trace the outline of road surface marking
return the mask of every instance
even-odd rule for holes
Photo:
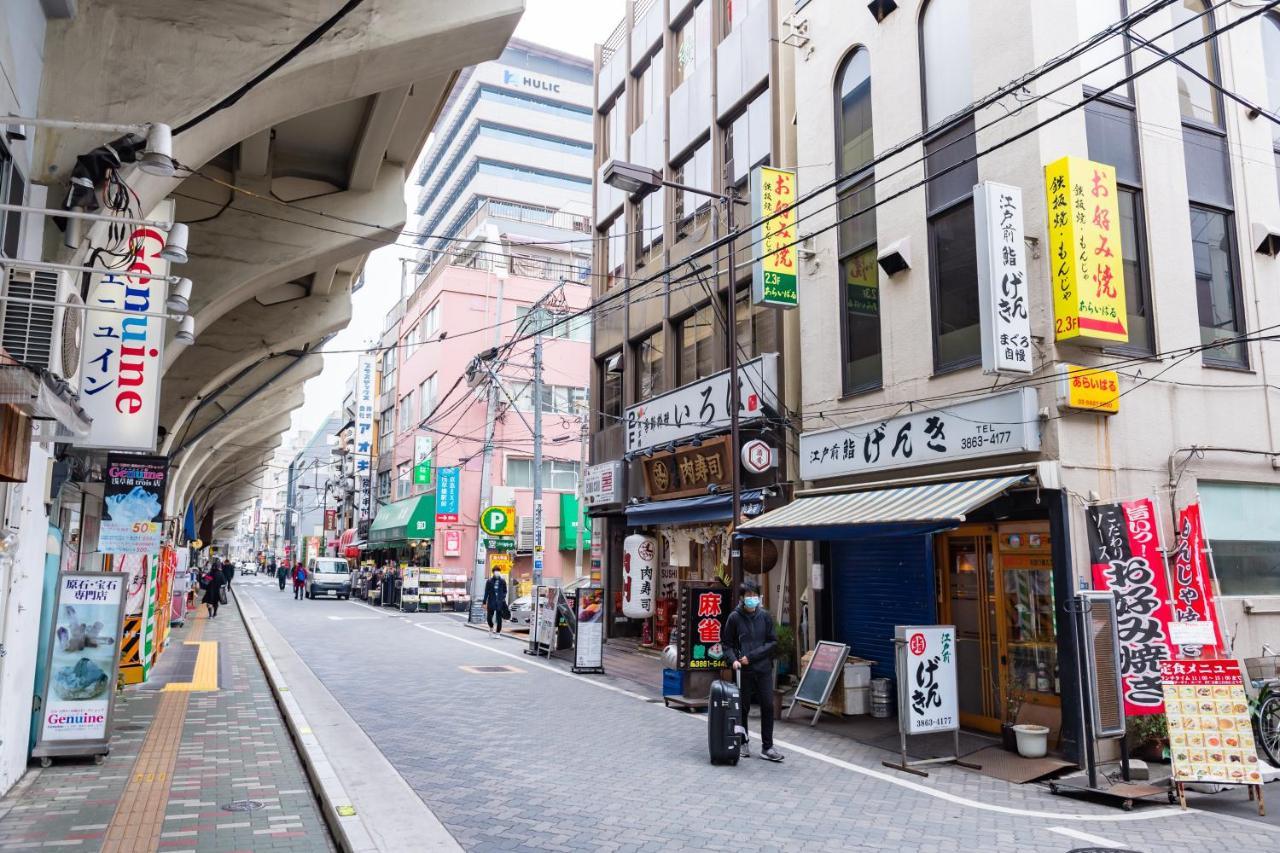
[[[847,770],[952,803],[980,810],[1015,816],[1063,821],[1104,822],[1116,823],[1177,817],[1194,813],[1215,816],[1208,812],[1165,808],[1118,814],[1074,814],[1022,809],[985,803],[933,788],[835,758],[799,745],[775,739],[776,744],[795,753]],[[537,661],[530,660],[527,656],[504,651],[487,644],[467,639],[414,621],[414,627],[481,649],[519,661],[595,687],[624,695],[648,703],[648,697]],[[705,724],[705,718],[685,713],[683,717]]]
[[[1064,827],[1055,827],[1048,827],[1049,831],[1074,839],[1103,847],[1114,848],[1119,848],[1125,845],[1111,840],[1104,837]]]

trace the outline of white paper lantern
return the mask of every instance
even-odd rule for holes
[[[642,619],[654,616],[657,591],[656,563],[658,548],[657,541],[652,537],[633,533],[624,540],[623,565],[623,615],[628,618]]]

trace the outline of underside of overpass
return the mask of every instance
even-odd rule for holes
[[[193,500],[198,518],[209,512],[223,525],[256,496],[266,464],[290,427],[289,413],[303,403],[302,384],[322,371],[321,346],[351,320],[351,293],[371,250],[395,241],[405,220],[404,184],[460,69],[499,56],[523,11],[523,0],[365,0],[320,39],[228,104],[229,97],[337,11],[341,0],[243,0],[234,4],[156,0],[97,0],[79,5],[72,18],[49,22],[40,115],[94,122],[168,124],[174,129],[173,156],[180,165],[172,179],[145,174],[135,167],[122,172],[144,214],[168,197],[176,200],[177,220],[190,224],[189,262],[177,271],[194,282],[188,314],[195,322],[195,343],[185,347],[172,339],[177,324],[169,323],[156,447],[170,457],[171,472],[165,515],[178,518]],[[41,129],[32,170],[51,186],[50,199],[63,196],[76,157],[104,143],[101,131]],[[107,224],[98,225],[76,250],[58,250],[51,228],[45,249],[64,263],[83,263],[104,240]]]

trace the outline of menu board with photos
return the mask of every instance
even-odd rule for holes
[[[1239,663],[1234,660],[1164,660],[1160,664],[1170,741],[1172,777],[1175,782],[1200,782],[1234,784],[1259,784],[1263,782]]]

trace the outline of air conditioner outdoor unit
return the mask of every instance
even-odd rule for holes
[[[14,264],[4,266],[4,300],[0,302],[0,343],[13,359],[34,368],[46,369],[66,380],[73,391],[79,391],[82,335],[85,313],[78,285],[73,273],[39,270]]]
[[[532,516],[522,516],[517,518],[516,545],[516,552],[532,552],[534,547],[534,520]]]

